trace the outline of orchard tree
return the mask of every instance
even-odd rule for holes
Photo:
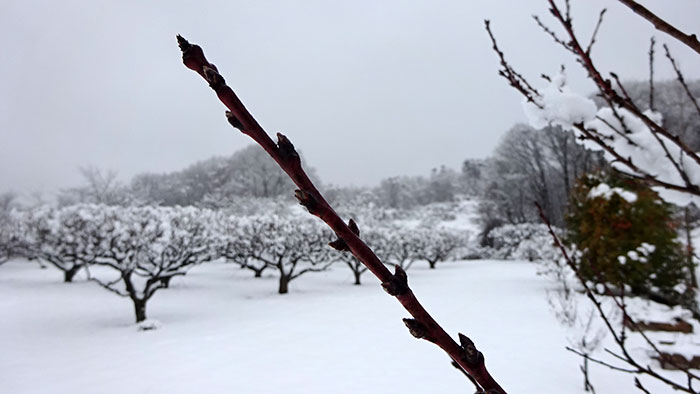
[[[404,271],[409,269],[417,257],[417,238],[413,229],[393,222],[376,223],[366,231],[366,241],[383,260],[387,264],[399,267]]]
[[[16,229],[15,223],[8,218],[2,218],[0,221],[0,264],[4,263],[18,254],[18,232]]]
[[[253,271],[254,277],[260,278],[269,265],[255,257],[263,254],[267,245],[263,242],[262,238],[265,234],[264,230],[266,223],[261,220],[257,220],[250,217],[238,217],[226,214],[220,214],[218,216],[215,246],[217,255],[240,266],[241,269],[247,269]]]
[[[334,261],[341,262],[348,266],[352,272],[354,277],[354,285],[361,285],[361,275],[367,271],[367,267],[362,264],[355,256],[350,253],[344,253],[349,251],[346,244],[337,240],[329,243],[329,246],[333,247],[338,252],[332,254],[332,258]],[[359,236],[360,234],[359,228],[352,218],[349,222],[349,226],[354,233]]]
[[[6,262],[10,259],[21,254],[21,250],[23,245],[22,239],[24,235],[21,227],[22,223],[20,219],[21,215],[17,211],[13,210],[13,202],[17,196],[14,193],[9,192],[0,194],[0,265]]]
[[[26,223],[27,231],[25,239],[28,257],[42,260],[52,265],[64,273],[64,282],[72,282],[76,274],[88,264],[92,263],[101,252],[102,244],[102,235],[97,226],[103,213],[105,206],[89,204],[78,204],[80,205],[67,206],[59,209],[45,206],[29,211],[26,215]]]
[[[333,259],[346,265],[350,269],[353,274],[354,280],[353,285],[361,285],[361,276],[367,271],[367,267],[365,266],[352,255],[353,254],[347,253],[339,252],[334,254]]]
[[[416,245],[415,252],[415,257],[420,260],[424,260],[428,262],[430,269],[435,269],[437,263],[449,259],[459,246],[463,246],[467,240],[460,236],[453,230],[439,228],[435,228],[431,226],[417,228],[414,232],[415,236],[414,241]]]
[[[289,292],[289,282],[309,272],[318,272],[326,270],[331,264],[328,242],[332,240],[330,233],[314,221],[310,219],[273,215],[266,215],[253,218],[242,226],[244,235],[253,235],[248,240],[254,245],[251,249],[251,258],[277,271],[279,276],[278,294],[285,294]]]
[[[145,320],[147,303],[158,290],[168,287],[170,281],[173,277],[185,275],[189,269],[198,264],[211,259],[214,255],[210,243],[212,236],[208,228],[213,221],[213,212],[206,210],[191,208],[126,207],[128,208],[105,208],[105,212],[97,224],[96,231],[102,237],[101,252],[91,265],[91,279],[107,290],[131,300],[133,304],[137,323]]]

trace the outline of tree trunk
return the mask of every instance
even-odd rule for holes
[[[254,276],[255,278],[259,278],[263,275],[261,275],[263,271],[262,269],[260,270],[254,270]]]
[[[170,275],[169,277],[165,277],[160,279],[160,281],[164,288],[169,288],[169,285],[172,278]]]
[[[359,269],[357,270],[353,270],[354,275],[355,279],[354,285],[361,285],[361,282],[360,277],[362,273]]]
[[[70,269],[66,271],[64,271],[64,282],[67,283],[71,283],[76,273],[83,267],[79,265],[78,266],[74,266]]]
[[[145,320],[146,320],[146,300],[137,299],[133,299],[134,306],[135,310],[136,323],[139,323]]]
[[[288,293],[288,291],[289,277],[285,275],[282,274],[281,276],[280,274],[278,294],[284,294]]]
[[[581,370],[584,376],[584,388],[586,392],[591,392],[595,394],[595,390],[590,382],[588,372],[589,374],[588,362],[588,358],[584,357],[583,365],[581,366]]]
[[[435,261],[428,260],[429,265],[430,269],[435,269],[436,267],[436,263],[437,263],[436,259]]]

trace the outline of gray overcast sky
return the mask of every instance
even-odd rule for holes
[[[517,93],[496,75],[497,61],[483,27],[483,18],[491,19],[496,35],[511,61],[534,80],[541,72],[552,73],[566,63],[573,87],[587,93],[593,89],[571,57],[538,30],[530,16],[537,13],[554,26],[543,0],[377,1],[82,1],[0,1],[0,28],[0,190],[35,191],[73,185],[80,181],[76,167],[87,164],[117,170],[124,180],[137,173],[172,171],[213,155],[228,155],[252,142],[227,124],[222,106],[203,80],[182,65],[174,36],[178,33],[201,45],[267,132],[285,132],[326,182],[341,184],[370,184],[390,175],[427,174],[430,168],[445,164],[456,168],[465,157],[487,157],[505,130],[524,118]],[[670,45],[689,78],[700,78],[700,57],[672,41],[613,0],[571,0],[578,31],[587,38],[601,7],[610,8],[593,55],[603,70],[615,70],[625,79],[647,76],[647,47],[651,34]],[[686,31],[700,32],[700,0],[648,0],[643,3]],[[657,76],[672,77],[671,70],[659,52]]]

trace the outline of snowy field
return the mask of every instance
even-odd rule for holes
[[[159,292],[148,305],[149,318],[160,320],[162,327],[152,331],[138,331],[133,323],[132,303],[81,279],[66,285],[58,271],[22,261],[11,261],[0,268],[0,339],[0,393],[436,393],[472,393],[474,387],[450,365],[446,356],[432,344],[412,338],[400,320],[407,315],[396,301],[384,293],[370,274],[363,275],[363,286],[352,286],[352,273],[341,265],[325,273],[305,276],[291,283],[290,295],[276,295],[276,279],[272,276],[256,279],[233,265],[210,263],[196,267],[187,276],[175,278],[170,289]],[[418,263],[408,272],[413,289],[438,321],[453,335],[461,331],[472,337],[486,356],[487,367],[511,393],[583,393],[578,357],[564,350],[566,334],[550,312],[545,293],[548,282],[536,274],[535,264],[516,261],[466,261],[443,263],[434,271]],[[591,378],[598,392],[634,392],[630,377],[592,366]]]

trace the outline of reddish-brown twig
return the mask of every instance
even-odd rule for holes
[[[492,377],[486,369],[483,355],[465,335],[459,333],[460,345],[455,341],[432,317],[419,302],[409,287],[406,273],[398,265],[393,275],[374,253],[358,236],[359,231],[354,222],[347,224],[341,219],[321,194],[302,168],[300,157],[289,139],[280,133],[277,134],[278,142],[274,142],[248,111],[212,63],[208,62],[201,47],[191,44],[182,37],[178,36],[178,43],[182,51],[184,64],[205,79],[221,101],[229,109],[226,113],[229,123],[254,140],[273,158],[299,188],[295,193],[298,200],[312,214],[320,218],[334,231],[339,239],[332,244],[336,249],[349,251],[369,269],[382,283],[383,288],[400,302],[413,318],[403,320],[411,334],[417,338],[426,340],[435,344],[441,348],[465,371],[472,377],[486,393],[506,393]]]
[[[628,7],[634,12],[653,24],[656,29],[666,33],[683,43],[695,51],[700,54],[700,42],[695,34],[688,34],[684,33],[649,10],[640,4],[633,0],[617,0],[621,3]]]

